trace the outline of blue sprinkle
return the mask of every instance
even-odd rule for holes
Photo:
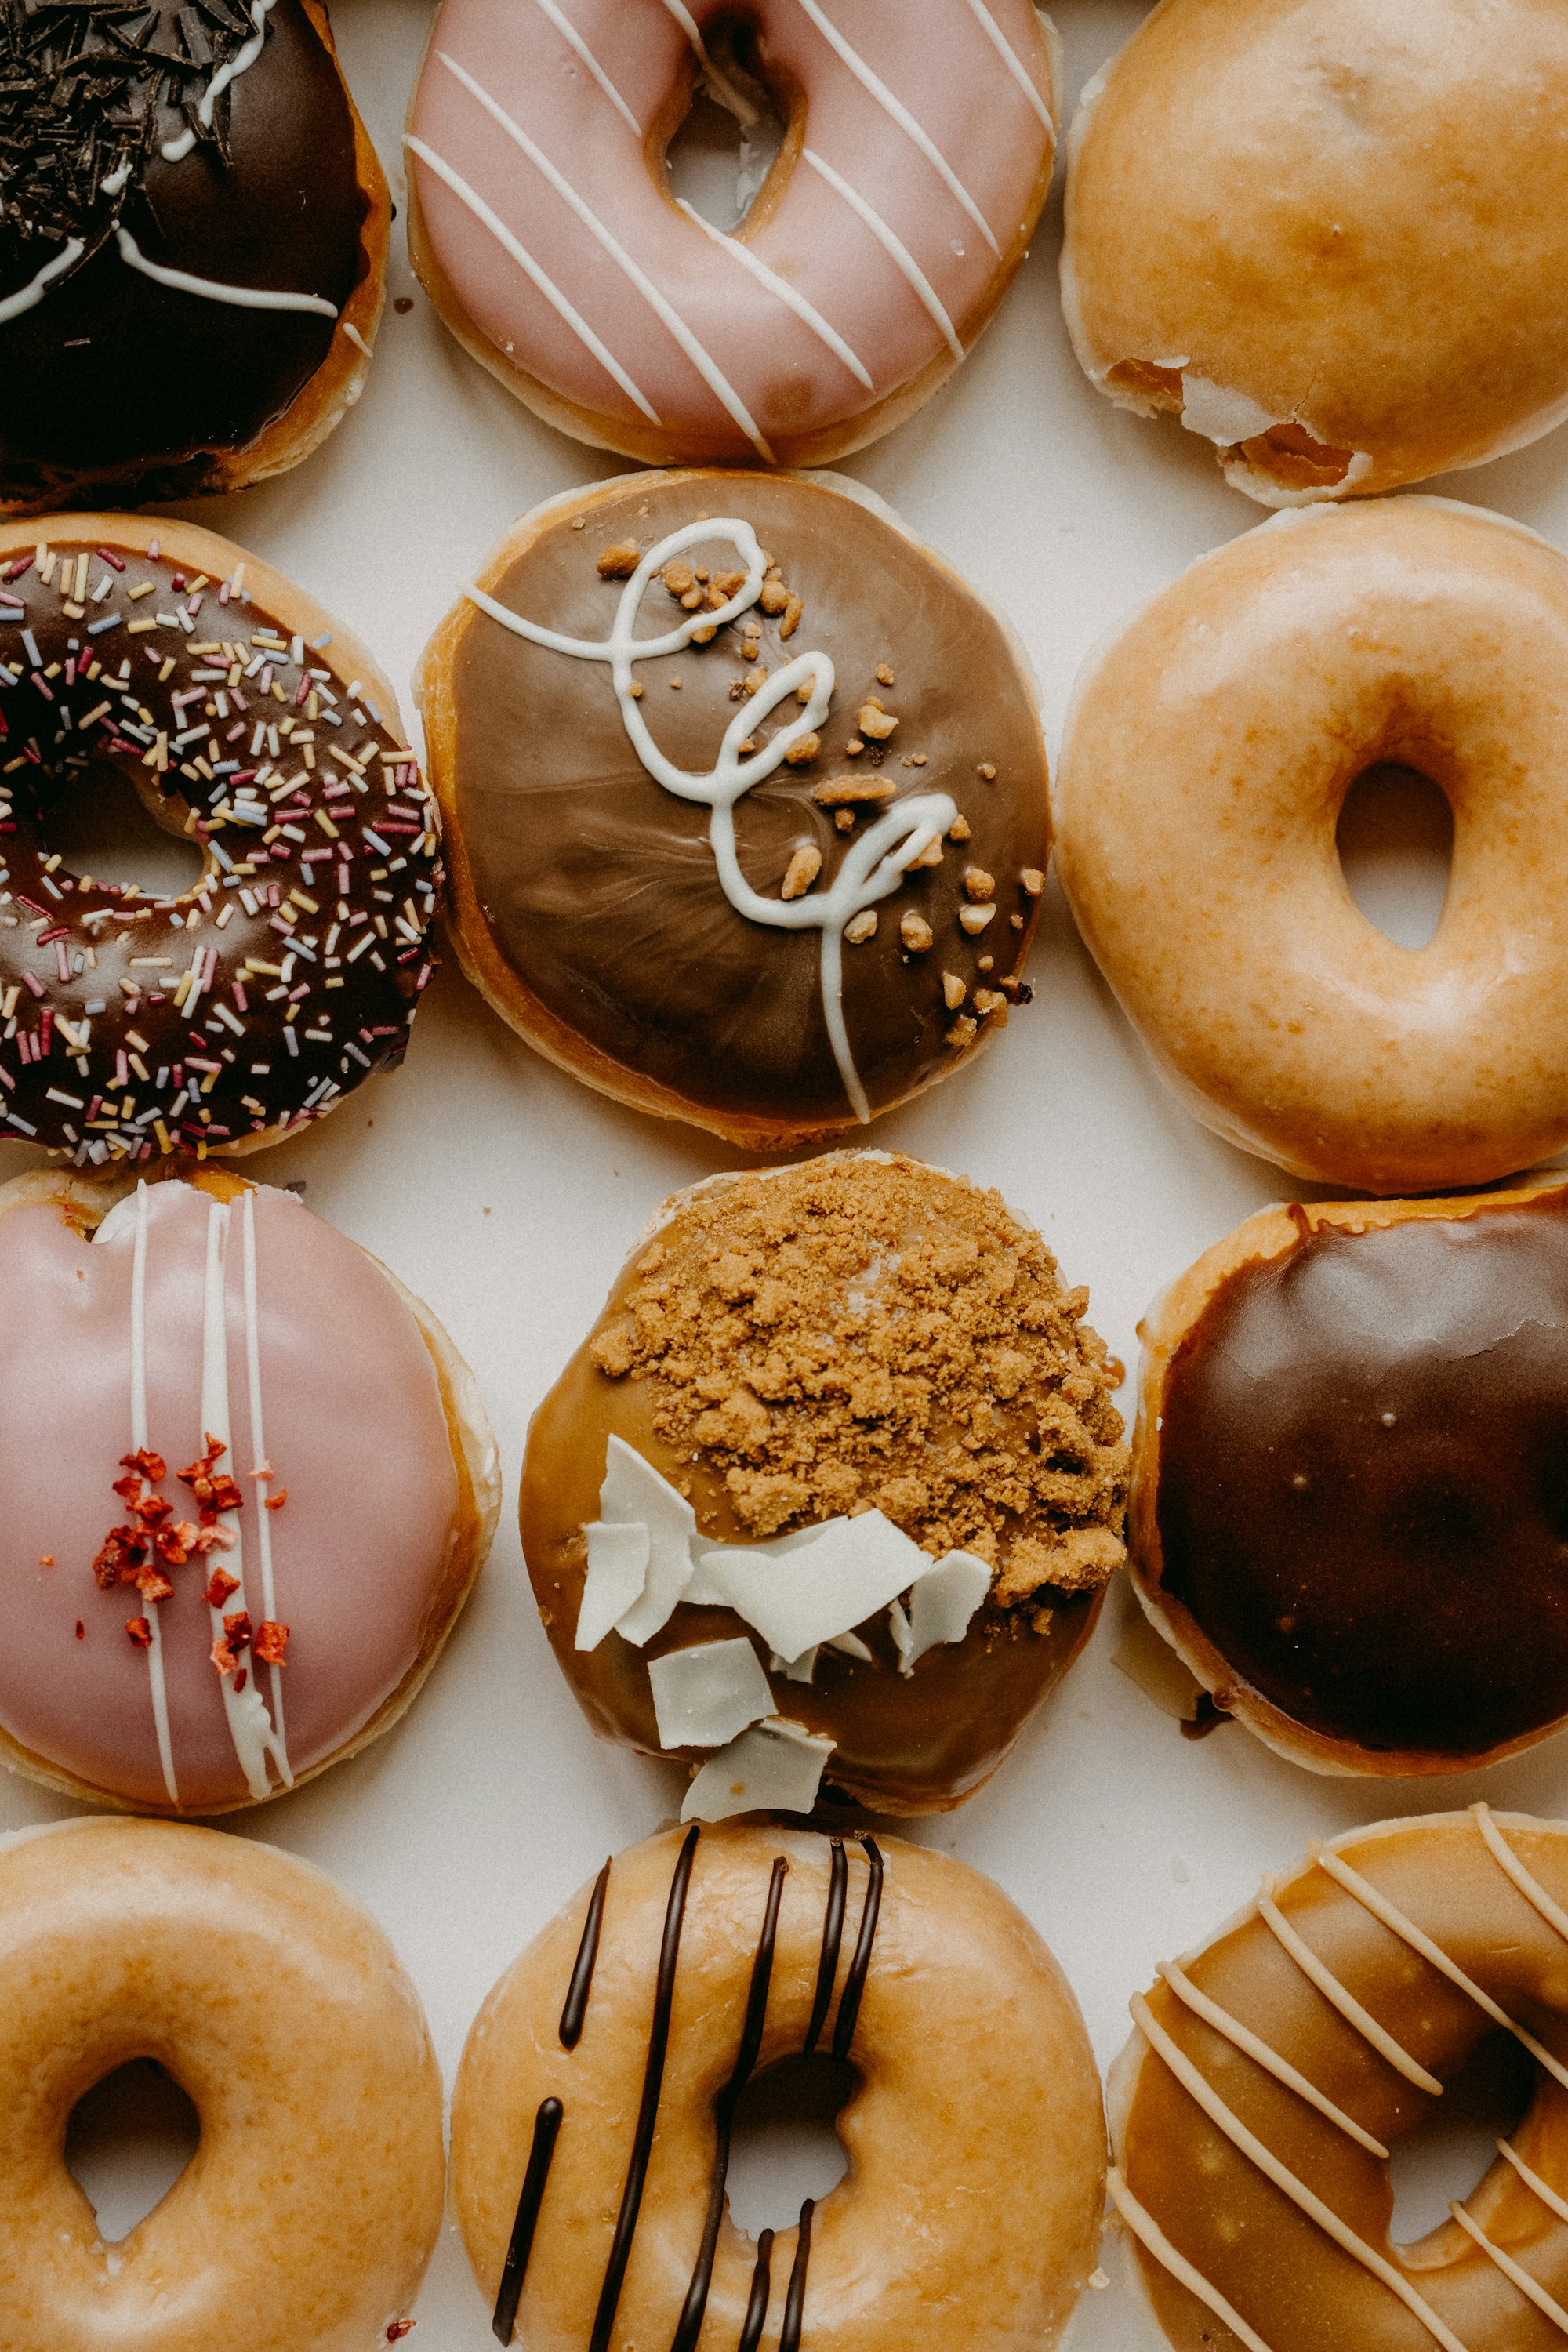
[[[122,616],[117,613],[106,615],[89,625],[88,635],[94,637],[106,632],[120,625]]]

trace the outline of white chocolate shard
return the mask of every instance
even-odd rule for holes
[[[782,1659],[776,1653],[773,1654],[770,1661],[771,1670],[784,1675],[786,1680],[807,1685],[814,1683],[816,1667],[820,1645],[815,1645],[794,1660]]]
[[[727,1641],[701,1643],[669,1653],[649,1662],[648,1671],[660,1743],[667,1750],[692,1746],[721,1748],[773,1711],[773,1701],[768,1680],[748,1639],[737,1637]]]
[[[691,1541],[697,1528],[692,1507],[638,1452],[614,1433],[607,1440],[605,1477],[600,1494],[601,1520],[612,1524],[640,1524],[648,1531],[649,1551],[646,1580],[641,1594],[615,1626],[626,1640],[640,1647],[662,1629],[691,1582],[693,1570]]]
[[[816,1802],[822,1774],[835,1743],[783,1718],[773,1717],[742,1732],[738,1739],[702,1766],[693,1779],[682,1806],[681,1820],[713,1822],[755,1810],[808,1813]]]
[[[772,1543],[710,1549],[700,1556],[707,1579],[781,1656],[798,1659],[806,1650],[848,1633],[883,1609],[918,1579],[930,1563],[926,1555],[878,1509],[851,1517],[836,1517],[801,1533],[811,1540],[786,1538],[787,1554]],[[780,1558],[787,1558],[788,1569],[781,1573]]]
[[[873,1654],[866,1643],[855,1633],[847,1633],[831,1638],[826,1646],[863,1663],[873,1663]]]
[[[974,1554],[952,1550],[917,1580],[911,1591],[909,1617],[909,1647],[900,1647],[900,1674],[906,1678],[912,1675],[917,1661],[932,1647],[963,1642],[973,1614],[990,1591],[991,1568]]]
[[[585,1527],[588,1564],[574,1644],[580,1653],[595,1651],[609,1632],[643,1598],[651,1546],[648,1528],[642,1523],[612,1524],[599,1521]]]

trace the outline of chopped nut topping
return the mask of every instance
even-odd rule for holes
[[[798,705],[804,707],[810,702],[815,688],[813,682],[808,678],[801,683],[795,690],[795,699]]]
[[[695,577],[689,565],[678,558],[666,564],[661,575],[668,592],[678,599],[682,599],[691,591],[695,583]]]
[[[1033,1001],[1033,991],[1030,985],[1015,974],[1000,976],[997,983],[1010,1002],[1016,1004],[1027,1004]]]
[[[994,763],[988,761],[980,763],[977,772],[981,777],[987,781],[994,781],[997,773],[997,769]]]
[[[1005,1012],[1007,1001],[999,991],[992,988],[976,988],[973,1001],[975,1009],[984,1018]]]
[[[966,905],[959,908],[959,921],[963,929],[972,935],[976,935],[985,928],[996,912],[994,904]]]
[[[966,818],[961,814],[956,815],[948,831],[948,838],[954,843],[961,843],[971,838],[971,828]]]
[[[906,755],[901,762],[902,766],[916,768],[924,767],[928,762],[928,756],[922,753]]]
[[[984,902],[994,898],[995,889],[994,877],[974,866],[965,869],[963,879],[966,895],[973,902]]]
[[[919,857],[911,861],[906,870],[912,871],[921,868],[940,866],[943,861],[943,853],[941,836],[931,841]]]
[[[772,577],[765,579],[759,596],[759,604],[762,611],[770,615],[778,615],[784,611],[788,599],[788,593],[779,579]]]
[[[842,833],[847,833],[853,830],[857,814],[853,808],[844,807],[835,812],[834,822],[837,830]]]
[[[1025,927],[1024,917],[1015,912],[1009,919],[1012,928],[1016,931],[1022,931]]]
[[[886,712],[880,701],[875,698],[868,698],[857,714],[857,725],[860,735],[877,741],[884,741],[891,737],[900,721]]]
[[[852,946],[867,942],[875,935],[878,929],[879,918],[876,908],[866,908],[855,916],[845,928],[844,937]]]
[[[988,973],[994,969],[994,960],[993,955],[987,953],[976,956],[976,967],[980,971]]]
[[[741,756],[749,757],[755,753],[758,746],[754,738],[748,736],[741,742],[739,749]]]
[[[640,551],[635,541],[627,541],[609,547],[600,553],[596,566],[599,576],[605,580],[628,578],[637,571],[640,559]]]
[[[912,953],[925,953],[933,944],[934,934],[929,922],[914,909],[908,909],[900,919],[900,936],[905,948]]]
[[[629,691],[632,698],[638,700],[644,698],[645,689],[641,682],[633,680]]]
[[[818,756],[822,748],[819,736],[813,731],[800,739],[784,755],[784,765],[798,767],[807,764]]]
[[[683,608],[688,611],[695,611],[702,607],[705,601],[702,590],[694,585],[680,597],[679,601]]]
[[[853,758],[861,755],[865,749],[864,742],[858,738],[852,737],[846,743],[846,756]]]
[[[978,1025],[975,1020],[968,1014],[963,1014],[945,1034],[944,1041],[949,1046],[958,1047],[968,1044],[977,1034]]]
[[[862,775],[839,775],[820,780],[812,786],[812,798],[819,806],[835,807],[863,803],[879,803],[892,799],[894,788],[890,782],[873,773]]]
[[[965,983],[960,976],[945,970],[942,974],[942,986],[945,1003],[949,1010],[957,1011],[964,1002],[967,992]]]
[[[712,642],[717,633],[715,625],[708,625],[692,631],[690,642],[695,646],[704,646]]]
[[[780,638],[786,640],[795,633],[804,610],[803,599],[792,593],[787,597],[784,617],[780,628]]]
[[[875,675],[879,683],[886,687],[892,687],[895,683],[895,673],[889,665],[884,663],[878,666]]]
[[[814,844],[801,845],[793,854],[782,885],[782,898],[786,900],[792,900],[805,894],[820,873],[822,863],[821,850]]]
[[[760,665],[746,676],[742,682],[744,694],[750,696],[756,694],[766,682],[770,673],[765,666]],[[757,648],[753,646],[749,645],[743,649],[747,658],[754,658]]]
[[[761,648],[760,640],[749,638],[744,640],[740,649],[742,659],[752,662],[757,660]],[[748,681],[754,688],[754,681]]]
[[[1020,872],[1020,883],[1026,894],[1032,898],[1038,898],[1043,891],[1045,877],[1041,869],[1026,867]]]

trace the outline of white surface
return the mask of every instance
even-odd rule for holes
[[[527,1417],[595,1315],[627,1245],[667,1192],[734,1161],[724,1145],[618,1109],[543,1064],[482,1007],[448,961],[430,992],[403,1074],[366,1087],[317,1132],[253,1164],[265,1180],[308,1179],[310,1204],[387,1260],[439,1313],[477,1372],[500,1441],[509,1492],[497,1551],[441,1665],[404,1726],[360,1760],[232,1825],[310,1858],[353,1889],[383,1919],[423,1991],[449,2083],[467,2028],[488,1988],[531,1932],[616,1850],[674,1815],[681,1775],[595,1741],[552,1662],[522,1570],[513,1510]],[[1263,1868],[1290,1863],[1308,1836],[1484,1792],[1494,1805],[1568,1814],[1568,1748],[1558,1743],[1486,1776],[1437,1786],[1318,1780],[1273,1758],[1237,1728],[1189,1746],[1110,1662],[1130,1600],[1117,1591],[1092,1647],[995,1783],[961,1812],[913,1832],[992,1873],[1039,1926],[1074,1982],[1103,2063],[1125,2039],[1128,1997],[1250,1895]],[[1054,750],[1076,665],[1100,635],[1193,558],[1262,518],[1223,483],[1206,443],[1119,412],[1090,391],[1070,357],[1057,297],[1059,189],[1032,257],[976,352],[941,397],[850,467],[1010,611],[1038,667]],[[876,1128],[875,1139],[991,1181],[1040,1224],[1071,1280],[1091,1285],[1093,1320],[1129,1363],[1145,1303],[1205,1246],[1286,1188],[1278,1173],[1209,1138],[1163,1092],[1051,896],[1030,972],[1037,1000],[979,1066]],[[200,518],[297,576],[374,646],[399,685],[464,578],[514,517],[550,494],[621,468],[538,425],[456,346],[413,283],[397,231],[390,292],[416,297],[408,316],[387,313],[365,397],[321,453],[279,482],[200,508]],[[396,184],[400,117],[426,31],[426,0],[338,0],[333,15],[348,73]],[[1568,443],[1563,435],[1442,487],[1568,541]],[[493,2339],[450,2231],[421,2305],[417,2352],[481,2352]],[[1058,0],[1073,94],[1140,20],[1136,0]],[[1074,2352],[1149,2352],[1158,2340],[1110,2263],[1111,2290],[1086,2299]],[[16,1779],[0,1785],[0,1830],[74,1810]]]

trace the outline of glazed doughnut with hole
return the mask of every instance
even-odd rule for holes
[[[1142,415],[1172,413],[1215,448],[1230,484],[1272,507],[1368,494],[1489,460],[1539,438],[1568,413],[1568,26],[1553,0],[1163,0],[1083,95],[1070,132],[1063,304],[1079,360],[1100,393]]]
[[[1043,2352],[1057,2345],[1094,2264],[1104,2185],[1104,2127],[1098,2077],[1081,2017],[1060,1970],[1036,1932],[994,1884],[952,1858],[892,1839],[842,1841],[763,1822],[662,1832],[616,1857],[531,1944],[491,1992],[470,2034],[453,2093],[451,2201],[499,2338],[541,2352],[605,2352],[611,2345],[779,2347],[779,2352],[900,2352],[911,2343]],[[745,2237],[725,2210],[726,2169],[736,2103],[748,2080],[804,2052],[847,2065],[854,2083],[837,2125],[850,2172],[792,2229]]]
[[[867,444],[912,413],[947,379],[981,333],[1025,254],[1049,186],[1061,109],[1059,45],[1050,21],[1027,0],[691,0],[444,1],[409,111],[407,133],[411,257],[426,289],[458,339],[516,395],[558,428],[644,461],[822,464]],[[733,235],[714,226],[671,192],[665,154],[700,89],[736,117],[750,151],[772,96],[787,119],[783,144]]]
[[[152,16],[46,0],[0,24],[0,503],[14,512],[224,493],[297,464],[324,438],[363,389],[382,304],[391,211],[385,180],[339,69],[325,5],[300,0],[153,0]]]
[[[1568,737],[1560,684],[1568,657],[1568,562],[1517,523],[1454,502],[1413,498],[1279,517],[1200,561],[1128,623],[1079,674],[1053,793],[1058,872],[1089,948],[1163,1076],[1205,1125],[1297,1175],[1380,1194],[1480,1184],[1531,1165],[1568,1143]],[[1415,769],[1443,790],[1454,813],[1452,873],[1436,936],[1413,950],[1377,930],[1352,901],[1335,848],[1337,818],[1357,777],[1383,761]]]
[[[1132,2272],[1175,2352],[1233,2343],[1249,2352],[1321,2352],[1329,2344],[1377,2352],[1560,2352],[1568,2316],[1568,1825],[1475,1808],[1352,1830],[1309,1850],[1310,1860],[1280,1879],[1266,1878],[1256,1902],[1131,2003],[1136,2032],[1111,2074],[1112,2198],[1126,2231]],[[1486,2037],[1509,2036],[1534,2059],[1533,2098],[1478,2186],[1437,2229],[1410,2245],[1394,2242],[1389,2153],[1418,2129]]]
[[[148,1811],[216,1812],[268,1798],[357,1752],[397,1720],[428,1674],[489,1550],[500,1504],[495,1447],[471,1376],[437,1321],[380,1263],[284,1193],[189,1163],[190,1181],[92,1182],[51,1170],[0,1188],[0,1481],[7,1500],[0,1542],[0,1758],[68,1794]]]
[[[402,730],[395,696],[370,656],[300,589],[231,543],[186,522],[90,514],[0,527],[0,1130],[99,1166],[185,1152],[249,1151],[322,1116],[371,1074],[396,1066],[433,961],[429,934],[442,875],[438,816]],[[50,839],[79,793],[107,766],[135,792],[155,824],[200,852],[201,873],[187,889],[161,895],[72,871]]]
[[[100,1818],[21,1831],[0,1842],[0,2289],[6,2352],[379,2352],[408,2334],[410,2311],[441,2229],[444,2179],[441,2079],[416,1993],[375,1921],[320,1871],[271,1847],[187,1825]],[[79,2100],[115,2070],[137,2058],[157,2061],[195,2105],[202,2137],[195,2157],[158,2204],[116,2245],[101,2240],[91,2205],[63,2160],[68,2119]]]

